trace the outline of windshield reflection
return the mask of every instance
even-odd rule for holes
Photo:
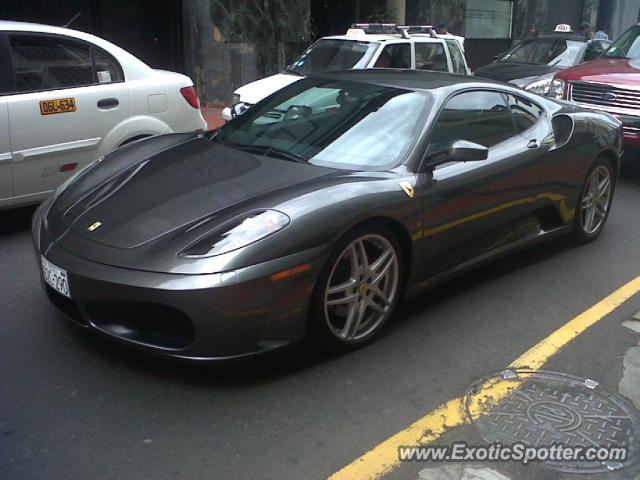
[[[254,153],[294,161],[305,160],[313,164],[352,169],[382,169],[397,165],[405,156],[424,124],[425,112],[430,102],[430,97],[427,93],[356,82],[321,79],[305,79],[284,89],[265,102],[260,103],[222,128],[219,135],[226,146]]]

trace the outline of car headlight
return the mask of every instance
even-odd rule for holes
[[[564,80],[555,78],[551,83],[547,95],[554,98],[559,99],[563,99],[565,95],[566,82]]]
[[[551,85],[552,79],[548,78],[547,79],[539,80],[527,85],[524,89],[533,93],[540,95],[548,95]]]
[[[251,244],[267,237],[286,227],[290,222],[290,218],[284,213],[274,210],[256,211],[225,224],[221,228],[206,235],[182,251],[179,255],[183,257],[209,257],[224,254]]]

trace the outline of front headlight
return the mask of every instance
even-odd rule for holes
[[[540,95],[548,95],[552,81],[553,80],[549,78],[533,82],[525,87],[525,90]]]
[[[290,218],[284,213],[274,210],[260,210],[239,218],[224,225],[219,229],[206,235],[182,251],[179,255],[183,257],[209,257],[224,254],[248,245],[271,235],[286,227],[290,222]]]
[[[558,99],[564,99],[565,95],[566,82],[564,80],[555,78],[551,83],[549,90],[547,94],[549,96]]]

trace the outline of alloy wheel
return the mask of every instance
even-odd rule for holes
[[[368,234],[353,240],[341,253],[333,266],[325,288],[324,305],[325,319],[330,330],[339,340],[350,343],[357,342],[369,336],[381,326],[389,315],[399,290],[399,276],[398,255],[392,243],[382,235]]]
[[[581,210],[581,224],[584,232],[588,235],[593,235],[598,232],[605,222],[610,205],[612,186],[610,170],[605,165],[601,165],[593,170],[587,182],[582,199]]]

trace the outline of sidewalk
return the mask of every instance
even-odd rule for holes
[[[201,110],[203,116],[208,125],[208,129],[212,130],[220,127],[224,124],[224,120],[222,117],[222,107],[216,106],[209,106],[207,107],[202,107]]]

